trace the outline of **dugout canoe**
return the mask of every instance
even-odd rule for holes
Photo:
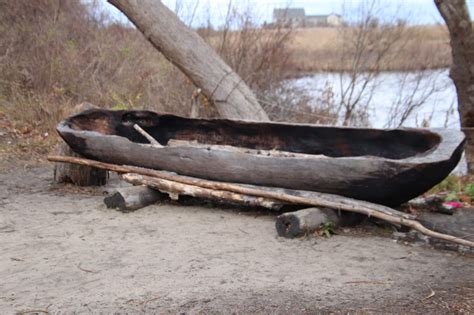
[[[302,124],[238,121],[222,119],[193,119],[147,111],[117,111],[93,109],[70,117],[58,124],[57,130],[60,135],[75,152],[88,158],[110,163],[132,165],[175,172],[179,174],[214,180],[331,193],[391,206],[400,204],[425,192],[441,181],[453,170],[460,160],[465,139],[463,132],[449,129],[393,129],[389,130],[360,128],[334,127]],[[134,124],[139,125],[164,147],[151,146],[145,137],[134,129]]]

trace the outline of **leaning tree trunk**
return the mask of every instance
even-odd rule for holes
[[[467,143],[465,150],[469,174],[474,174],[474,34],[467,6],[465,0],[435,0],[435,3],[449,30],[452,55],[453,60],[451,66],[450,75],[456,87],[458,99],[461,127],[466,135]]]
[[[153,0],[107,0],[125,14],[154,46],[171,62],[179,68],[197,87],[202,89],[202,93],[215,104],[217,110],[221,117],[232,119],[254,120],[265,121],[269,120],[267,115],[248,86],[243,81],[198,34],[181,22],[175,14],[159,1]]]

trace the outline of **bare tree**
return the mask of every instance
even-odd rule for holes
[[[408,72],[402,72],[397,75],[396,84],[396,97],[390,106],[388,117],[385,127],[390,128],[396,128],[400,127],[420,108],[424,105],[432,95],[440,91],[445,87],[438,86],[439,71],[424,70],[426,71]]]
[[[458,108],[460,116],[461,127],[467,138],[466,155],[469,174],[474,174],[474,33],[471,20],[465,0],[434,0],[435,3],[449,30],[452,55],[453,60],[450,71],[450,75],[456,87],[458,102]]]
[[[419,51],[412,46],[422,35],[417,28],[407,26],[406,22],[395,15],[391,17],[381,12],[385,9],[378,0],[363,0],[351,13],[354,22],[339,27],[340,43],[340,67],[346,70],[339,72],[339,84],[338,111],[342,125],[369,125],[369,110],[375,106],[385,108],[388,112],[385,127],[400,127],[436,93],[443,89],[438,83],[439,71],[426,70],[427,65],[434,64],[440,54],[435,50],[423,51],[423,63],[419,57]],[[376,94],[381,86],[382,74],[393,69],[400,66],[410,70],[392,74],[390,78],[384,77],[385,80],[395,78],[393,82],[393,91],[397,90],[396,98],[392,100],[386,99],[383,104],[374,104]],[[377,18],[384,15],[383,21]]]
[[[374,0],[367,0],[362,3],[358,10],[358,16],[356,22],[348,26],[344,25],[340,27],[341,46],[340,63],[349,70],[346,72],[341,72],[339,76],[340,98],[339,110],[343,116],[342,124],[346,126],[357,124],[357,119],[362,114],[366,113],[377,86],[377,79],[383,69],[385,64],[389,58],[404,46],[404,33],[406,29],[405,25],[401,23],[397,24],[391,23],[380,23],[376,16],[376,12],[378,9],[378,1]]]

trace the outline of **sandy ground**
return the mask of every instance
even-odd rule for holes
[[[387,237],[368,235],[338,235],[329,239],[312,237],[290,240],[277,237],[274,227],[274,214],[258,212],[245,212],[201,206],[187,206],[165,203],[126,214],[104,208],[100,190],[77,190],[70,187],[59,187],[51,184],[52,166],[42,166],[4,171],[0,174],[0,313],[22,313],[34,311],[41,313],[73,312],[136,313],[273,313],[290,314],[324,312],[444,313],[451,312],[474,312],[474,259],[450,252],[399,244]]]

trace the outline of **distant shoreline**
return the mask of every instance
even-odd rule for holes
[[[320,74],[325,73],[350,73],[346,68],[346,70],[340,69],[328,69],[326,70],[322,69],[322,70],[307,72],[302,71],[298,71],[292,72],[285,76],[285,80],[300,79],[300,78],[309,77]],[[423,71],[447,70],[449,70],[450,67],[440,66],[439,67],[435,67],[427,69],[391,69],[379,71],[382,73],[395,73]],[[374,71],[368,70],[367,72],[372,72]]]

